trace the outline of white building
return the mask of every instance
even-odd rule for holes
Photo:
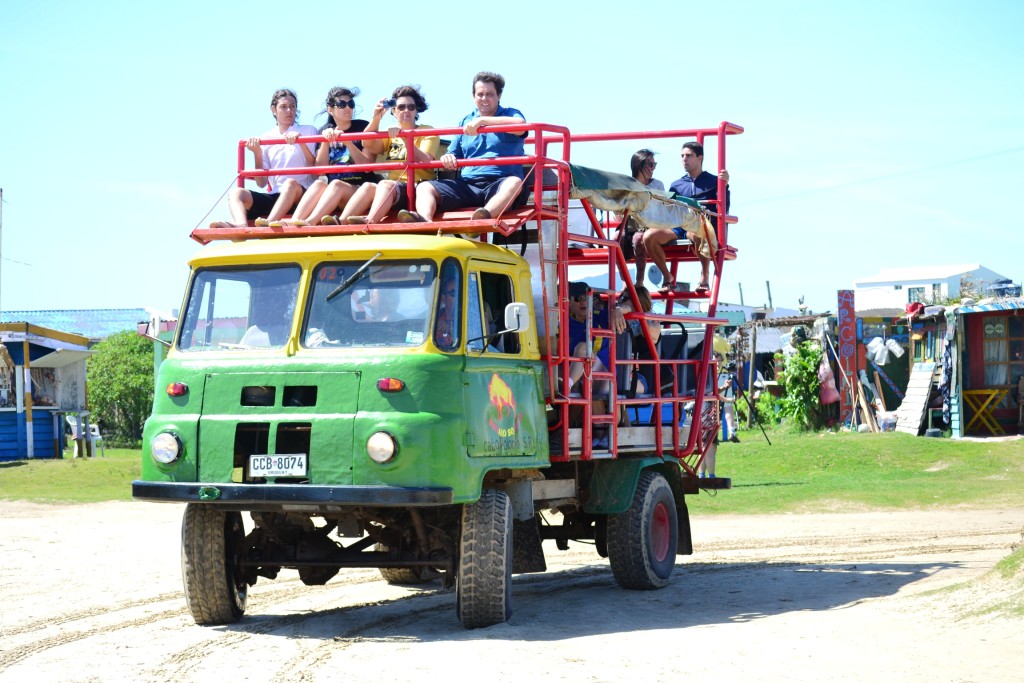
[[[930,303],[947,299],[958,299],[961,295],[961,283],[965,276],[971,281],[976,292],[981,296],[986,296],[990,285],[1007,278],[978,264],[962,264],[958,265],[930,266],[884,269],[877,274],[855,281],[855,310],[891,308],[903,309],[906,304],[914,302]]]

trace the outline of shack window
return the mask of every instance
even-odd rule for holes
[[[1017,386],[1024,373],[1024,318],[1013,316],[985,316],[982,323],[984,372],[985,386],[990,387],[1004,386],[1009,389]]]

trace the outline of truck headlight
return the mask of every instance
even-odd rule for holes
[[[394,456],[397,450],[397,444],[393,436],[386,432],[376,432],[368,439],[366,448],[368,456],[376,463],[383,464],[391,460]]]
[[[153,459],[162,464],[170,464],[179,458],[182,452],[181,444],[178,438],[173,434],[166,432],[155,435],[151,442],[151,452]]]

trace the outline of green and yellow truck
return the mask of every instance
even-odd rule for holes
[[[192,237],[207,245],[190,261],[190,275],[171,348],[160,365],[153,411],[144,428],[142,478],[132,483],[135,500],[186,503],[182,531],[182,562],[185,599],[197,624],[226,624],[244,615],[248,586],[293,569],[307,585],[323,585],[345,567],[376,567],[387,582],[455,585],[457,618],[469,629],[504,622],[511,613],[511,574],[545,571],[544,539],[565,550],[572,539],[593,542],[623,588],[652,590],[668,583],[678,555],[693,553],[685,495],[730,486],[727,479],[698,479],[697,466],[714,447],[718,424],[718,396],[710,347],[691,354],[664,351],[676,327],[708,331],[726,321],[714,317],[723,263],[736,257],[725,236],[732,216],[654,194],[627,176],[574,167],[568,159],[573,138],[563,127],[527,124],[534,154],[526,158],[528,201],[494,219],[476,220],[467,213],[448,213],[431,222],[292,228],[197,229]],[[706,314],[674,314],[672,306],[689,293],[655,294],[665,307],[643,312],[619,241],[611,234],[630,214],[642,223],[645,212],[662,213],[667,208],[706,228],[717,213],[715,271]],[[577,268],[602,271],[607,264],[609,287],[595,287],[594,306],[627,302],[627,321],[659,321],[666,330],[654,345],[642,324],[638,335],[587,325],[588,340],[612,345],[612,368],[595,369],[593,352],[574,357],[566,339],[569,281]],[[627,134],[635,138],[718,138],[722,165],[725,139],[743,129],[725,122],[716,128]],[[673,270],[699,256],[686,242],[666,248]],[[583,380],[571,388],[566,380],[573,363],[583,364]],[[586,144],[621,138],[623,134],[586,135]],[[630,379],[641,374],[649,379],[646,392]],[[546,154],[556,141],[564,152],[557,158]]]

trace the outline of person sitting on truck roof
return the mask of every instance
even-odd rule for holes
[[[650,189],[664,191],[664,184],[652,176],[657,165],[654,159],[655,154],[652,150],[644,148],[639,150],[632,155],[630,164],[632,177]],[[624,239],[630,241],[622,243],[631,245],[635,262],[636,273],[635,278],[636,285],[643,285],[647,263],[646,254],[643,244],[644,227],[635,224],[630,217],[621,228],[625,232]]]
[[[368,140],[364,144],[364,150],[374,155],[383,154],[386,162],[406,161],[407,157],[405,139],[399,137],[400,131],[432,128],[425,125],[417,125],[418,115],[428,109],[428,104],[417,87],[408,85],[395,88],[390,99],[382,98],[377,102],[367,131],[377,132],[384,112],[389,108],[399,125],[388,130],[389,138]],[[407,206],[407,175],[404,169],[388,171],[388,178],[375,184],[367,183],[360,187],[350,200],[342,216],[348,224],[379,223],[393,207],[404,210]],[[440,138],[436,136],[416,137],[412,160],[420,162],[435,160],[440,148]],[[417,184],[436,177],[436,171],[428,168],[415,169],[414,180]]]
[[[685,171],[684,175],[670,185],[670,190],[678,195],[691,198],[701,202],[717,200],[717,185],[719,177],[729,183],[729,172],[723,169],[717,176],[702,170],[704,152],[702,144],[692,141],[683,144],[681,156]],[[687,239],[687,233],[681,228],[651,228],[644,233],[643,244],[647,254],[652,258],[664,277],[663,292],[675,291],[676,286],[675,278],[669,272],[663,247],[677,239]],[[695,290],[698,294],[709,291],[709,272],[710,260],[702,255],[697,250],[701,265],[701,279]],[[724,208],[714,207],[718,213],[728,212],[730,197],[727,189],[725,204]],[[717,227],[717,222],[713,217],[712,226]]]
[[[293,90],[281,89],[273,93],[270,110],[278,124],[263,135],[249,138],[245,146],[254,154],[255,167],[259,169],[272,170],[312,166],[315,161],[312,143],[295,144],[296,139],[300,136],[314,136],[320,133],[315,127],[297,124],[297,98]],[[281,218],[293,208],[314,179],[311,175],[284,175],[254,178],[260,188],[269,187],[269,193],[251,191],[241,187],[232,188],[228,197],[229,210],[232,216],[232,222],[213,222],[211,228],[245,227],[248,220],[255,219],[256,226],[264,226]],[[275,138],[284,137],[287,144],[261,145],[261,138]]]
[[[364,151],[362,140],[335,141],[339,135],[362,132],[370,123],[362,119],[354,119],[355,99],[359,92],[359,88],[332,87],[327,94],[325,112],[328,116],[327,123],[318,130],[328,141],[317,144],[315,166],[373,163],[375,156]],[[330,214],[346,203],[360,185],[379,181],[378,175],[367,171],[349,172],[340,171],[320,177],[307,189],[295,210],[291,219],[280,221],[283,226],[300,226],[335,222]]]
[[[479,207],[472,216],[474,220],[485,220],[498,216],[516,200],[522,186],[523,170],[520,164],[463,167],[458,178],[432,181],[417,189],[416,211],[399,211],[399,220],[405,222],[431,221],[438,209],[445,211],[468,207]],[[527,131],[515,133],[492,133],[478,130],[483,126],[518,124],[525,123],[525,116],[517,109],[501,106],[500,101],[505,82],[501,75],[490,72],[478,72],[473,79],[473,92],[476,108],[459,123],[464,132],[457,136],[440,160],[447,171],[456,171],[458,159],[476,159],[515,156],[523,156]]]

